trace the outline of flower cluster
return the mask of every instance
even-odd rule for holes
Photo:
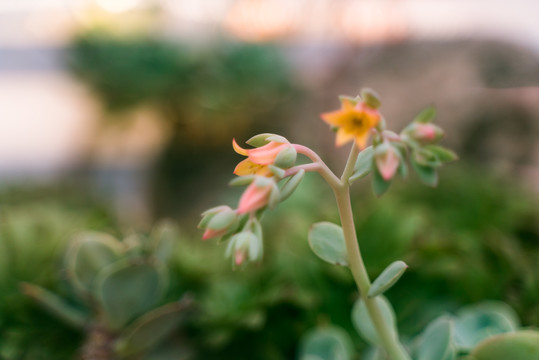
[[[233,147],[236,152],[247,157],[237,165],[233,173],[239,177],[232,180],[230,184],[236,186],[247,186],[240,199],[237,208],[233,209],[227,206],[218,206],[203,213],[199,228],[205,229],[202,239],[219,238],[223,241],[229,241],[225,256],[232,258],[234,265],[240,265],[246,261],[256,261],[261,259],[263,252],[262,231],[258,220],[266,208],[272,208],[292,194],[303,177],[304,171],[300,168],[290,171],[295,164],[297,157],[296,147],[283,137],[272,134],[259,134],[246,142],[254,148],[246,149],[241,147],[233,139]],[[280,188],[277,183],[285,178],[289,180]]]
[[[336,131],[336,145],[341,146],[353,140],[351,156],[353,167],[349,166],[345,177],[338,178],[312,150],[302,145],[292,144],[284,137],[273,134],[262,134],[255,136],[246,142],[252,148],[242,148],[234,139],[232,143],[234,151],[246,158],[237,164],[233,173],[238,176],[229,183],[234,186],[246,186],[235,209],[225,206],[220,206],[204,212],[198,228],[204,228],[203,239],[218,238],[229,243],[225,254],[232,259],[234,266],[240,265],[247,261],[256,261],[261,259],[263,252],[262,232],[259,221],[265,210],[274,207],[292,194],[301,181],[306,171],[318,171],[333,188],[348,186],[354,181],[371,173],[374,192],[378,196],[384,193],[397,173],[406,177],[408,159],[416,173],[424,183],[434,186],[437,182],[437,174],[435,168],[445,162],[456,160],[456,154],[435,144],[443,135],[443,131],[431,122],[436,114],[432,108],[428,108],[418,115],[415,120],[399,134],[386,129],[386,122],[379,110],[381,102],[377,94],[369,89],[365,89],[356,97],[340,97],[341,108],[321,115],[322,119]],[[307,156],[313,163],[296,165],[298,153]]]
[[[336,129],[336,145],[341,146],[353,139],[360,152],[355,168],[355,172],[350,179],[352,182],[373,172],[373,187],[376,195],[382,195],[389,187],[390,183],[397,173],[405,177],[408,172],[405,159],[409,158],[412,167],[424,183],[433,186],[437,184],[437,174],[435,168],[446,162],[453,161],[457,158],[455,153],[436,144],[443,136],[443,130],[432,122],[436,114],[434,108],[428,108],[421,112],[400,134],[387,130],[385,120],[378,110],[381,105],[381,101],[376,93],[369,89],[363,89],[360,96],[353,98],[344,96],[340,98],[341,102],[341,108],[335,111],[322,114],[321,118]],[[368,140],[372,135],[372,145],[367,147]]]

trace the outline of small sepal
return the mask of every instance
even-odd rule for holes
[[[292,194],[297,188],[303,179],[305,174],[305,170],[301,169],[294,175],[289,178],[285,184],[281,187],[280,192],[280,199],[279,201],[281,202],[285,200],[292,195]]]
[[[380,97],[375,91],[369,88],[363,88],[360,93],[360,94],[366,105],[370,107],[371,108],[376,109],[380,107],[381,106],[381,102]]]
[[[246,142],[247,144],[257,148],[265,145],[272,141],[274,141],[280,143],[289,143],[289,141],[284,137],[279,135],[268,133],[264,133],[262,134],[256,135],[252,137],[248,140]]]
[[[292,146],[286,146],[279,152],[274,161],[274,165],[280,168],[288,168],[292,167],[295,163],[297,158],[297,153],[296,149]]]
[[[371,298],[379,295],[383,293],[393,286],[400,278],[408,267],[406,263],[402,261],[396,261],[391,264],[378,276],[369,289],[368,293],[368,297]]]
[[[432,122],[436,116],[437,112],[435,107],[433,106],[429,106],[421,111],[414,119],[413,122],[418,123],[423,123],[423,124]]]
[[[366,176],[372,171],[374,154],[374,148],[371,146],[369,146],[359,153],[354,169],[354,172],[349,179],[349,183],[352,184],[353,182]]]

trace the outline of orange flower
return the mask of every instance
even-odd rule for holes
[[[372,128],[376,127],[380,120],[381,116],[377,110],[369,107],[364,103],[360,102],[355,105],[350,99],[343,99],[341,109],[332,112],[321,114],[321,118],[327,123],[338,128],[336,140],[336,145],[340,146],[354,139],[357,146],[362,150],[366,147],[370,134]]]
[[[234,170],[234,174],[240,176],[251,175],[251,174],[263,176],[273,176],[268,166],[274,163],[276,158],[282,150],[291,145],[287,143],[283,143],[272,141],[265,145],[257,148],[247,149],[241,148],[233,138],[233,147],[236,152],[241,155],[247,156],[249,157],[239,163]]]

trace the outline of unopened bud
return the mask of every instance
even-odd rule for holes
[[[295,163],[297,158],[297,153],[296,149],[292,146],[286,146],[279,152],[274,161],[275,166],[279,167],[284,169],[292,167]]]
[[[385,142],[375,148],[375,159],[376,165],[382,177],[385,181],[389,181],[395,174],[398,168],[400,160],[400,157],[397,150],[388,142]]]
[[[442,138],[444,134],[443,130],[438,126],[431,123],[423,123],[415,122],[410,125],[405,129],[405,133],[412,139],[421,143],[430,143],[435,142]]]

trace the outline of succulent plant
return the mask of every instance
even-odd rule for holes
[[[72,239],[67,251],[64,264],[67,278],[78,301],[78,305],[72,305],[72,301],[63,298],[43,288],[27,283],[20,284],[22,291],[53,314],[68,324],[85,332],[86,340],[80,351],[80,359],[93,360],[141,359],[150,350],[174,330],[185,315],[185,310],[190,307],[191,300],[185,296],[179,301],[158,306],[168,287],[168,270],[166,265],[171,246],[177,235],[175,228],[168,224],[161,224],[148,237],[134,234],[120,241],[108,234],[96,232],[85,232],[77,235]]]

